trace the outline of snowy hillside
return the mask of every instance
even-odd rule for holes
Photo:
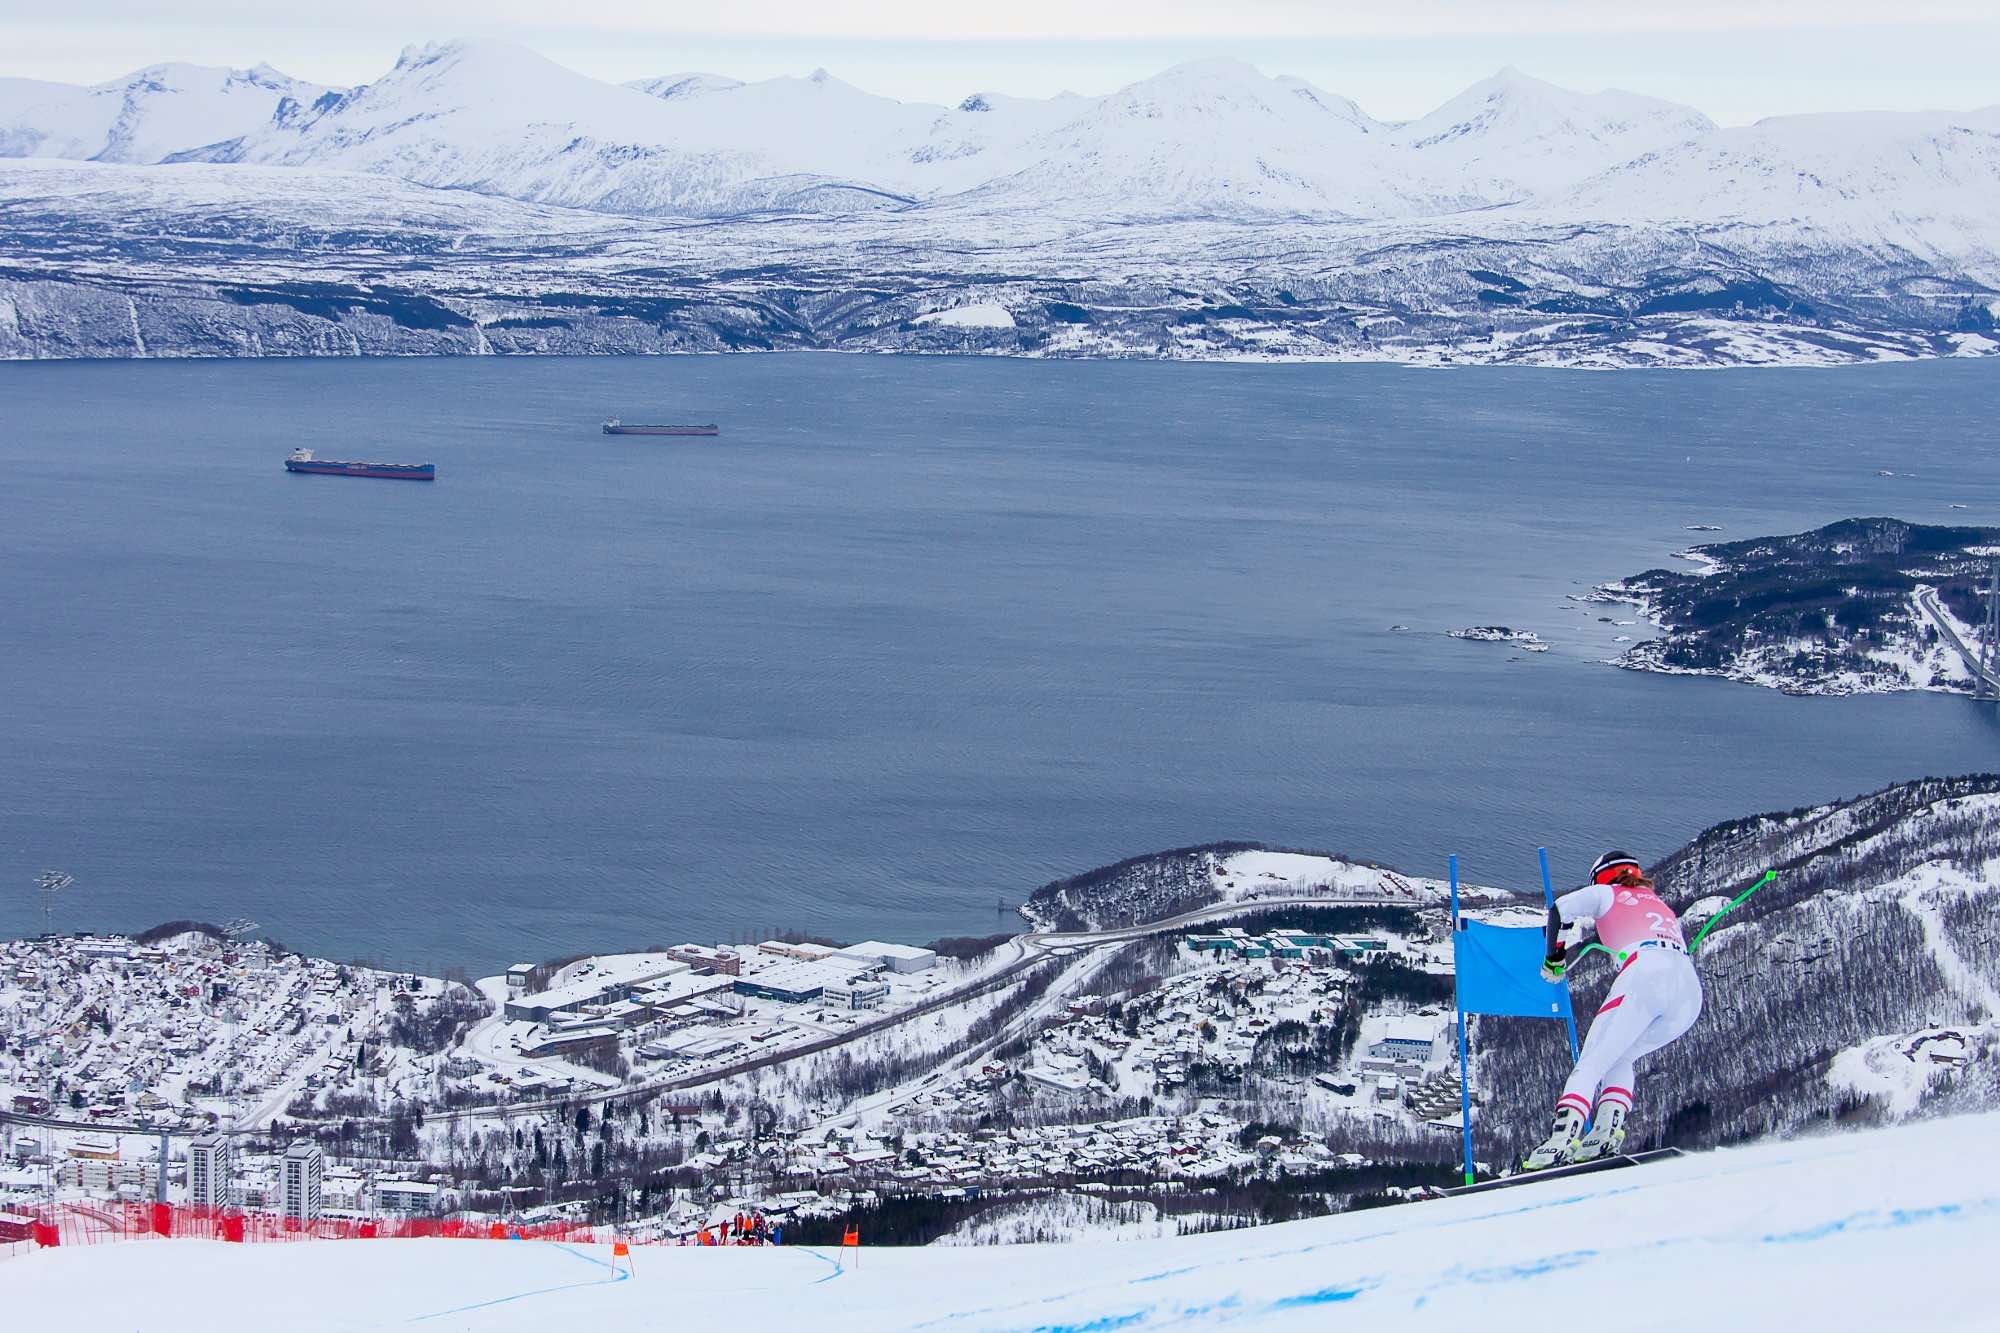
[[[1385,149],[1379,126],[1352,102],[1295,79],[1271,79],[1239,61],[1214,60],[1185,64],[1085,105],[1072,120],[1021,145],[1019,169],[984,184],[981,195],[997,202],[1037,202],[1065,211],[1117,216],[1150,213],[1177,217],[1256,214],[1386,217],[1424,210],[1432,190],[1411,179]]]
[[[696,227],[426,188],[371,174],[203,164],[143,166],[0,161],[0,358],[388,354],[619,354],[785,348],[1061,356],[1470,362],[1612,367],[1819,364],[1995,351],[1984,297],[1938,298],[1951,285],[1905,255],[1771,247],[1722,250],[1683,230],[1538,223],[1495,209],[1453,220],[1358,224],[1327,220],[1100,222],[1042,211],[953,205],[828,217],[775,217]]]
[[[185,155],[182,160],[262,163],[304,168],[374,172],[421,184],[605,212],[710,216],[773,209],[851,211],[880,199],[882,191],[806,168],[804,155],[773,156],[769,142],[788,127],[806,136],[815,125],[854,137],[869,137],[877,128],[840,109],[791,105],[780,118],[737,123],[733,138],[715,135],[717,95],[668,100],[578,75],[520,46],[494,42],[461,42],[408,49],[386,77],[256,132]]]
[[[1984,285],[1996,281],[2000,239],[1991,222],[2000,196],[2000,106],[1967,113],[1852,113],[1779,117],[1746,127],[1715,130],[1610,167],[1561,200],[1563,212],[1613,221],[1692,224],[1723,228],[1734,244],[1759,234],[1782,235],[1795,244],[1897,247],[1931,260],[1944,256],[1977,260]]]
[[[1616,1311],[1618,1326],[1633,1330],[1910,1327],[1956,1333],[1987,1329],[2000,1294],[2000,1271],[1978,1259],[2000,1242],[2000,1170],[1989,1150],[2000,1116],[1985,1115],[1894,1129],[1778,1142],[1566,1181],[1202,1237],[1024,1248],[641,1248],[614,1266],[609,1247],[500,1240],[330,1241],[280,1245],[150,1240],[38,1251],[0,1262],[11,1312],[25,1327],[144,1328],[160,1333],[224,1328],[360,1329],[410,1325],[459,1330],[586,1328],[608,1332],[662,1328],[663,1314],[757,1329],[806,1321],[825,1329],[1086,1330],[1231,1327],[1318,1329],[1350,1321],[1372,1329],[1541,1328],[1563,1312]]]
[[[1510,67],[1474,86],[1423,118],[1395,128],[1392,138],[1441,189],[1455,183],[1471,207],[1478,202],[1551,195],[1599,171],[1712,133],[1716,127],[1706,116],[1690,107],[1618,91],[1581,95],[1529,77]]]
[[[1703,1018],[1688,1036],[1642,1066],[1632,1129],[1635,1143],[1710,1144],[1796,1130],[1832,1119],[1865,1124],[1897,1119],[1921,1108],[1988,1107],[2000,1097],[1994,1054],[2000,1050],[2000,965],[1992,945],[2000,936],[2000,854],[1991,837],[2000,813],[2000,775],[1912,782],[1848,801],[1719,824],[1663,863],[1658,872],[1663,895],[1696,925],[1771,868],[1778,877],[1718,926],[1704,946],[1699,966],[1708,998]],[[1514,1148],[1538,1134],[1567,1066],[1567,1052],[1553,1035],[1501,1019],[1493,1022],[1474,1080],[1495,1098],[1488,1118],[1507,1129],[1495,1137]],[[1579,1015],[1593,1012],[1610,980],[1606,968],[1584,968],[1573,982]]]
[[[1280,902],[1319,898],[1434,906],[1443,899],[1443,884],[1409,877],[1376,865],[1312,853],[1273,850],[1251,843],[1216,843],[1136,857],[1044,885],[1032,894],[1020,911],[1036,928],[1063,931],[1110,929],[1157,921],[1220,905],[1266,900]]]
[[[329,90],[293,79],[265,65],[244,71],[182,64],[160,64],[91,88],[17,79],[0,79],[0,157],[48,157],[130,163],[156,163],[180,152],[264,128],[283,112],[317,100]]]

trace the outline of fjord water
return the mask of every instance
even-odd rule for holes
[[[1160,847],[1234,837],[1342,851],[1436,874],[1455,850],[1473,879],[1529,884],[1541,842],[1567,877],[1610,843],[1658,854],[1712,821],[2000,763],[1992,709],[1936,695],[1804,700],[1725,682],[1640,675],[1605,666],[1619,632],[1564,595],[1665,563],[1711,522],[1728,538],[1795,530],[1855,514],[2000,524],[2000,361],[1691,374],[783,356],[656,359],[61,363],[0,365],[0,932],[39,930],[32,877],[51,865],[76,874],[57,926],[138,929],[168,918],[252,918],[295,948],[411,965],[489,967],[568,951],[753,936],[781,927],[918,941],[1017,925],[995,911],[1052,877]],[[329,457],[438,463],[431,485],[286,475],[281,459],[298,444]],[[719,441],[603,437],[603,415],[722,423]],[[1536,630],[1554,645],[1545,655],[1443,637],[1447,628],[1491,622]]]

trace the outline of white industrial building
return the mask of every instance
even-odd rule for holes
[[[888,983],[872,976],[858,976],[848,980],[827,985],[822,997],[828,1004],[852,1010],[875,1009],[887,1001],[890,989]]]
[[[636,989],[691,970],[689,963],[662,955],[645,955],[624,965],[595,967],[587,974],[561,986],[537,993],[510,998],[505,1004],[505,1017],[511,1021],[547,1022],[555,1014],[580,1012],[585,1006],[615,1003],[625,999]]]
[[[886,967],[897,973],[916,973],[935,967],[937,960],[935,952],[927,948],[876,941],[865,941],[837,951],[843,956]]]
[[[790,1003],[799,1003],[819,998],[828,986],[846,982],[854,975],[847,969],[822,962],[788,961],[774,964],[733,980],[733,988],[738,994]]]
[[[1389,1018],[1354,1062],[1354,1069],[1365,1075],[1415,1077],[1438,1053],[1446,1019],[1409,1014]]]
[[[793,942],[770,940],[759,944],[757,948],[760,953],[802,961],[823,961],[838,951],[834,947],[806,942]]]
[[[437,1184],[390,1178],[376,1180],[374,1188],[377,1204],[382,1211],[410,1214],[435,1214],[439,1209],[442,1191]]]

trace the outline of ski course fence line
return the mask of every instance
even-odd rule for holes
[[[7,1216],[26,1220],[26,1226],[12,1225],[0,1231],[0,1255],[18,1249],[120,1243],[159,1238],[217,1240],[232,1243],[296,1243],[321,1240],[452,1239],[647,1246],[683,1246],[692,1242],[680,1236],[641,1237],[612,1228],[565,1221],[509,1222],[488,1218],[335,1216],[304,1220],[263,1211],[232,1208],[215,1209],[155,1202],[68,1202],[11,1207]]]

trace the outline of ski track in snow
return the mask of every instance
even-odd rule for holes
[[[553,1248],[590,1264],[609,1269],[609,1274],[589,1282],[581,1282],[557,1285],[471,1303],[413,1318],[410,1322],[415,1323],[467,1313],[513,1302],[585,1287],[627,1281],[631,1273],[620,1269],[613,1263],[596,1258],[570,1246],[558,1243]]]
[[[1990,883],[1965,878],[1952,868],[1939,866],[1922,869],[1905,878],[1918,880],[1917,885],[1898,899],[1899,904],[1917,918],[1921,925],[1928,949],[1944,977],[1964,998],[1981,1007],[1988,1023],[2000,1018],[2000,993],[1969,965],[1951,942],[1938,904],[1929,895],[1948,893],[1959,895],[1990,892]]]
[[[1882,1034],[1837,1052],[1827,1072],[1827,1082],[1833,1087],[1884,1100],[1893,1116],[1906,1117],[1918,1110],[1934,1078],[1946,1070],[1924,1051],[1927,1037],[1944,1037],[1957,1031],[1966,1036],[1993,1029],[2000,1020],[2000,993],[1973,968],[1950,940],[1938,897],[1986,892],[1990,876],[1968,877],[1954,867],[1934,864],[1919,868],[1883,887],[1918,921],[1928,952],[1946,984],[1971,1006],[1983,1012],[1982,1021],[1914,1032]]]

